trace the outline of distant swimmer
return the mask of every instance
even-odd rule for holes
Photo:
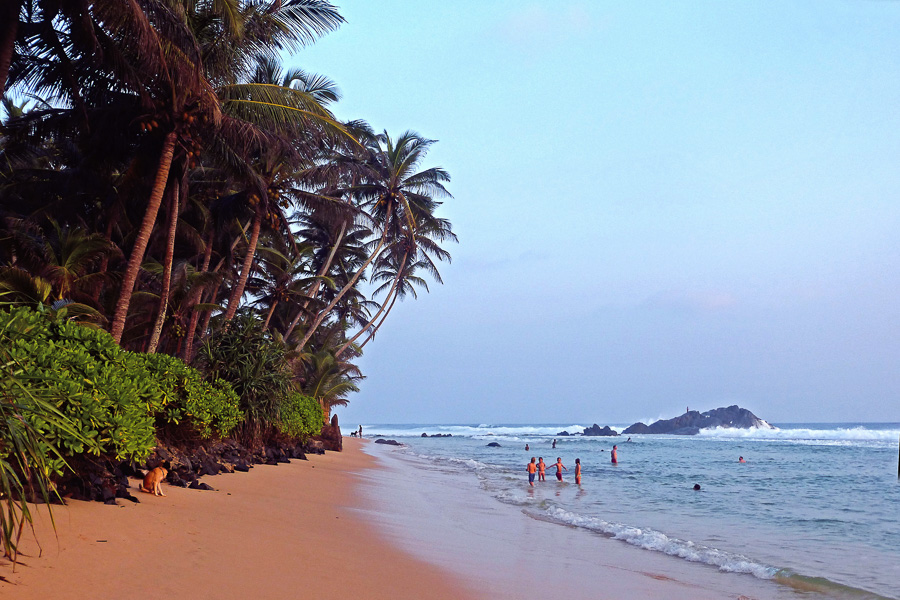
[[[552,449],[554,449],[556,448],[557,440],[555,439],[553,439],[552,444]]]
[[[628,437],[627,441],[626,439],[626,443],[632,442],[632,441],[631,437]]]
[[[575,467],[575,481],[577,485],[581,486],[581,469],[580,458],[576,458],[575,461],[576,466]]]
[[[567,468],[563,465],[561,461],[561,457],[557,457],[557,461],[553,466],[557,468],[556,475],[557,479],[561,482],[563,481],[562,474],[562,470],[567,470]]]
[[[700,491],[701,489],[701,488],[700,484],[694,484],[693,489],[695,491]]]
[[[538,466],[538,479],[541,483],[545,481],[545,477],[546,463],[544,462],[542,457],[539,457],[538,463],[537,468]]]
[[[740,456],[739,459],[739,463],[746,463],[746,462],[743,456]]]
[[[535,457],[531,457],[531,461],[527,465],[526,469],[528,473],[528,478],[530,486],[534,487],[534,482],[536,470]]]
[[[526,442],[525,449],[526,451],[530,450],[529,444],[527,443]]]
[[[611,462],[612,464],[616,464],[618,463],[617,456],[617,445],[614,445],[611,451]]]

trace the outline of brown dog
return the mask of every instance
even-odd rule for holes
[[[167,469],[163,467],[157,467],[147,473],[140,488],[141,491],[159,496],[166,496],[162,492],[160,484],[166,477],[168,473]]]

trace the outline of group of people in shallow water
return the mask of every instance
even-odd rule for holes
[[[545,481],[546,464],[543,459],[543,457],[539,457],[537,463],[535,457],[531,457],[530,463],[528,463],[527,468],[529,483],[533,488],[536,476],[539,482]],[[551,466],[556,468],[556,476],[558,481],[563,482],[562,470],[569,471],[562,462],[561,457],[558,457],[556,463]],[[576,458],[575,463],[575,476],[576,484],[581,485],[581,468],[580,459]]]
[[[527,464],[526,469],[530,486],[534,487],[534,482],[536,477],[539,482],[545,481],[545,474],[547,466],[542,457],[531,457],[531,461]],[[557,462],[550,466],[556,468],[556,477],[559,482],[563,482],[563,471],[569,472],[567,468],[562,462],[561,457],[557,457]],[[581,486],[582,476],[582,468],[580,458],[576,458],[574,475],[576,484]],[[617,445],[614,445],[611,451],[611,464],[618,464]],[[526,444],[526,451],[530,449],[530,445]],[[556,440],[553,440],[553,448],[555,448]]]
[[[534,487],[534,483],[536,476],[540,483],[545,481],[545,474],[547,465],[541,456],[536,459],[533,455],[526,467],[530,486]],[[563,471],[569,472],[567,468],[562,462],[561,457],[557,457],[557,462],[550,466],[556,468],[556,477],[559,482],[563,482]],[[580,458],[575,458],[575,483],[580,486],[582,479],[582,470]],[[611,464],[618,464],[618,450],[617,445],[613,445],[611,452]],[[698,492],[701,488],[699,484],[694,484],[693,489]],[[738,462],[743,463],[748,462],[740,455]],[[556,439],[553,440],[552,448],[556,448]],[[530,450],[530,445],[526,443],[525,450]],[[632,438],[628,438],[627,442],[630,442]]]

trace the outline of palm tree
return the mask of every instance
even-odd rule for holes
[[[315,331],[341,299],[356,283],[375,258],[380,254],[388,239],[399,239],[406,230],[414,239],[417,214],[432,212],[437,205],[434,198],[451,196],[443,184],[449,180],[449,174],[441,168],[434,167],[416,172],[434,141],[423,138],[413,132],[407,131],[395,141],[385,132],[369,140],[362,182],[352,187],[349,191],[360,200],[360,205],[369,209],[371,216],[381,230],[381,234],[365,262],[335,297],[318,314],[306,332],[299,346],[304,347]]]

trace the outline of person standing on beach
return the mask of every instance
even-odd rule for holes
[[[575,481],[577,485],[581,486],[581,469],[580,458],[576,458],[575,461],[576,466],[575,467]]]
[[[362,425],[360,425],[358,431],[358,437],[362,437],[363,428]]]
[[[541,483],[545,481],[545,477],[546,463],[544,463],[543,458],[539,457],[538,463],[537,468],[538,466],[538,479]]]
[[[611,462],[612,464],[616,464],[618,463],[617,456],[617,445],[614,445],[611,452]]]
[[[534,486],[535,473],[536,471],[535,457],[531,457],[531,461],[527,465],[526,469],[528,473],[528,478],[530,486]]]
[[[561,482],[563,481],[562,474],[563,469],[567,471],[567,468],[563,465],[561,461],[561,457],[557,457],[557,462],[553,466],[557,468],[556,475],[557,479]]]

